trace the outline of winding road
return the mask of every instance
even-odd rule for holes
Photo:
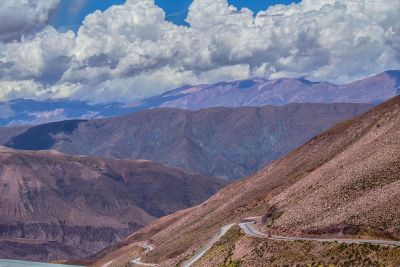
[[[253,217],[245,219],[246,221],[238,224],[245,234],[252,237],[281,241],[304,241],[327,242],[333,242],[353,244],[370,244],[388,246],[400,246],[400,241],[381,240],[363,239],[346,239],[324,238],[289,237],[270,235],[263,233],[257,228],[256,223],[261,218],[257,217]],[[224,225],[221,229],[221,231],[196,252],[193,256],[186,261],[182,263],[181,267],[190,267],[206,254],[208,250],[226,234],[235,224]],[[131,263],[141,266],[158,266],[157,264],[147,263],[142,263],[140,257],[131,261]],[[145,242],[139,244],[143,249],[144,247],[146,254],[155,248],[146,242]]]
[[[271,235],[271,236],[265,234],[261,232],[257,229],[255,221],[251,221],[247,222],[239,223],[239,227],[244,231],[246,235],[259,238],[282,241],[305,241],[328,242],[333,242],[353,244],[369,244],[389,246],[400,246],[400,241],[381,240],[365,239],[345,239],[325,238],[321,238],[291,237],[287,237]]]
[[[140,266],[158,266],[157,264],[149,263],[145,263],[141,261],[141,257],[139,257],[129,262],[131,263]],[[153,246],[146,242],[143,242],[139,244],[139,246],[145,249],[145,253],[147,253],[153,250],[154,250],[154,246]]]
[[[193,265],[196,262],[203,256],[204,256],[209,249],[217,242],[219,241],[221,237],[225,235],[235,224],[230,224],[223,227],[222,227],[220,232],[204,246],[198,250],[195,254],[181,265],[183,267],[189,267]]]

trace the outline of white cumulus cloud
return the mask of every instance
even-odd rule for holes
[[[187,19],[189,26],[178,26],[166,20],[164,11],[154,4],[154,0],[127,0],[125,4],[111,7],[103,12],[97,11],[87,16],[76,35],[72,32],[61,33],[48,26],[35,36],[17,42],[0,44],[0,91],[6,88],[0,98],[21,95],[41,97],[69,97],[99,101],[130,101],[153,95],[183,84],[197,84],[259,76],[270,78],[289,77],[306,77],[312,80],[323,80],[339,83],[347,82],[390,69],[398,69],[400,65],[400,20],[399,16],[400,2],[388,0],[323,0],[319,1],[305,0],[298,4],[273,6],[254,15],[248,8],[239,9],[228,4],[226,0],[194,0],[190,7]],[[33,84],[28,90],[26,84]]]
[[[57,6],[60,0],[5,0],[1,2],[0,9],[0,16],[1,20],[0,27],[0,41],[8,41],[20,38],[20,36],[44,25],[49,19],[51,14]]]

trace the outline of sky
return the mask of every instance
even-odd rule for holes
[[[273,79],[285,77],[300,77],[315,81],[326,81],[339,84],[346,83],[392,69],[400,69],[400,0],[305,0],[294,2],[288,1],[246,0],[125,0],[14,0],[3,3],[0,9],[0,100],[19,98],[45,99],[50,98],[67,98],[101,102],[115,101],[130,102],[153,96],[186,84],[192,85],[258,77]]]
[[[84,20],[85,16],[97,10],[105,10],[112,5],[118,5],[122,4],[126,1],[124,0],[61,0],[59,6],[51,19],[51,25],[60,30],[65,30],[70,29],[76,31]],[[165,11],[167,20],[179,25],[188,25],[185,21],[188,13],[188,9],[193,0],[156,0],[155,3]],[[233,5],[239,8],[245,7],[249,8],[255,13],[266,9],[270,6],[278,4],[288,4],[301,2],[299,0],[229,0],[229,4]]]

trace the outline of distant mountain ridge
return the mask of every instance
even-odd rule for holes
[[[30,127],[0,128],[0,144],[17,149],[28,150],[45,150],[52,149],[71,154],[93,155],[111,158],[130,159],[146,159],[197,172],[209,176],[231,179],[241,178],[258,170],[266,164],[280,157],[322,131],[341,121],[360,115],[370,109],[373,105],[361,104],[292,104],[279,107],[268,106],[260,107],[212,108],[196,111],[183,110],[166,108],[141,111],[118,117],[95,120],[77,120],[56,122]]]
[[[325,82],[312,82],[304,79],[286,78],[274,80],[270,80],[259,78],[229,82],[222,82],[213,84],[179,88],[165,93],[159,97],[160,101],[165,97],[165,102],[159,106],[187,109],[199,109],[217,106],[231,107],[273,105],[277,106],[284,105],[291,103],[370,103],[377,104],[397,95],[400,93],[400,70],[389,71],[358,81],[343,85],[337,85]],[[169,100],[173,97],[177,98],[174,100]]]
[[[257,78],[228,82],[223,82],[193,86],[187,85],[144,100],[128,104],[116,103],[92,104],[88,102],[64,99],[56,100],[34,100],[20,99],[0,102],[0,126],[27,125],[36,125],[50,122],[75,119],[92,119],[116,116],[138,111],[162,107],[167,107],[194,110],[212,107],[239,107],[246,106],[283,105],[291,103],[371,103],[376,104],[384,101],[400,93],[400,70],[391,70],[365,79],[344,85],[336,85],[325,82],[313,82],[299,78],[285,78],[274,80],[269,80],[261,78]]]

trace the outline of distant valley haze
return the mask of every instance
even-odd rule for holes
[[[196,110],[213,107],[254,107],[268,105],[281,106],[293,103],[359,103],[378,104],[390,98],[400,94],[400,70],[391,70],[347,84],[337,85],[326,82],[313,82],[300,78],[285,78],[273,80],[262,78],[255,78],[228,82],[224,81],[213,84],[186,85],[149,98],[134,102],[122,103],[117,102],[99,103],[95,104],[85,101],[64,99],[46,100],[18,99],[0,102],[0,126],[36,125],[50,122],[74,119],[91,119],[111,117],[154,108],[176,108],[190,110]]]

